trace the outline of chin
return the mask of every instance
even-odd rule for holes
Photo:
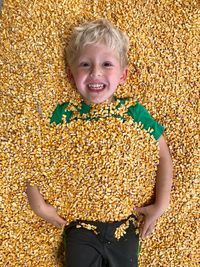
[[[100,104],[106,102],[106,100],[91,100],[90,102],[93,104]]]
[[[100,98],[90,99],[90,103],[97,104],[108,103],[113,102],[114,98],[112,95],[111,97],[105,98]]]
[[[84,101],[89,104],[100,104],[106,101],[106,100],[99,98],[84,98]]]

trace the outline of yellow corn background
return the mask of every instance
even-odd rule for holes
[[[129,63],[129,77],[127,83],[116,92],[119,97],[132,96],[137,99],[149,110],[153,117],[166,127],[165,132],[172,156],[174,168],[174,176],[170,207],[164,215],[159,219],[152,235],[141,242],[141,251],[139,261],[140,267],[194,267],[199,266],[198,249],[198,187],[199,167],[198,163],[199,125],[199,76],[200,6],[198,1],[176,0],[145,1],[141,0],[110,1],[102,0],[97,1],[47,0],[42,1],[18,0],[14,1],[8,0],[3,3],[0,21],[0,82],[1,94],[0,101],[1,115],[0,126],[1,138],[0,157],[1,161],[0,194],[1,227],[0,232],[0,266],[62,266],[63,248],[61,237],[62,230],[56,229],[33,214],[28,205],[25,190],[24,180],[39,177],[42,171],[48,178],[48,171],[40,168],[49,159],[44,157],[44,136],[48,141],[45,153],[53,153],[54,145],[61,142],[56,134],[57,128],[48,132],[49,123],[48,119],[57,104],[72,99],[78,102],[78,97],[73,87],[67,79],[64,50],[67,41],[74,26],[86,21],[101,18],[106,18],[128,34],[130,40]],[[49,190],[47,198],[53,198]]]

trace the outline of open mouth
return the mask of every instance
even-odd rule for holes
[[[89,86],[88,87],[89,91],[94,92],[100,92],[104,90],[106,86],[105,84],[101,83],[91,83],[87,85]]]

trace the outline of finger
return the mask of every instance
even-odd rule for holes
[[[142,239],[145,238],[147,230],[148,230],[148,225],[144,223],[142,226],[141,231],[141,237]]]
[[[66,222],[63,218],[58,215],[57,220],[58,223],[64,225],[62,224],[66,224]]]
[[[66,223],[61,223],[57,221],[54,221],[52,224],[56,227],[61,229],[65,224]]]
[[[134,210],[137,212],[142,213],[145,211],[145,207],[136,207]]]
[[[147,215],[146,207],[142,207],[138,208],[135,208],[135,211],[142,215]]]
[[[61,228],[61,226],[59,222],[56,221],[52,221],[54,222],[50,222],[57,228]]]
[[[143,237],[141,238],[145,238],[151,234],[155,226],[155,223],[151,223],[153,224],[150,224],[147,228],[143,229],[142,235]]]
[[[149,224],[146,219],[143,223],[142,228],[142,236],[140,237],[144,238],[149,227]]]
[[[149,227],[150,227],[150,223],[148,219],[147,221],[146,217],[142,224],[141,229],[141,238],[145,238],[147,232]]]
[[[155,227],[155,223],[152,223],[149,227],[147,231],[147,235],[150,235],[153,231]]]

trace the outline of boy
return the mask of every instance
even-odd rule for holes
[[[67,59],[70,70],[70,77],[82,98],[81,107],[77,107],[68,103],[57,106],[51,118],[51,123],[61,124],[65,114],[66,123],[81,123],[88,119],[90,126],[101,124],[102,114],[106,120],[111,118],[108,124],[101,125],[107,127],[102,133],[110,131],[109,124],[114,121],[123,128],[127,121],[134,121],[142,125],[145,130],[152,128],[151,132],[145,131],[146,138],[151,135],[157,140],[159,147],[159,163],[157,167],[156,184],[156,194],[154,203],[140,208],[131,204],[133,211],[126,211],[126,206],[132,203],[130,198],[132,187],[136,186],[130,182],[125,191],[126,180],[117,187],[119,191],[123,188],[121,201],[118,191],[114,192],[112,185],[108,180],[105,185],[111,187],[104,189],[103,194],[107,193],[106,198],[98,193],[98,184],[92,187],[91,181],[94,177],[104,177],[98,170],[105,171],[106,168],[96,167],[94,173],[92,168],[89,178],[84,182],[86,173],[81,174],[81,167],[76,166],[79,173],[75,181],[81,177],[79,182],[87,188],[85,195],[92,190],[94,199],[104,199],[97,204],[99,213],[95,216],[91,215],[95,208],[95,202],[90,196],[86,199],[87,207],[92,203],[92,208],[86,213],[84,209],[84,204],[80,196],[81,192],[76,183],[77,194],[70,197],[83,207],[82,216],[77,215],[65,228],[64,233],[66,252],[66,266],[71,267],[107,266],[120,267],[138,266],[138,236],[135,230],[135,225],[129,222],[135,221],[134,211],[140,213],[144,216],[143,224],[140,228],[141,239],[152,233],[156,220],[162,215],[169,204],[172,181],[172,163],[168,148],[162,133],[164,128],[152,118],[142,105],[127,100],[117,99],[114,95],[118,86],[125,83],[128,72],[128,61],[127,57],[128,45],[128,37],[104,19],[83,24],[75,29],[66,51]],[[60,217],[54,207],[46,203],[36,186],[28,185],[27,192],[30,205],[34,212],[48,222],[58,227],[66,225],[66,220]],[[116,230],[125,225],[126,231],[116,240]],[[115,202],[105,202],[112,193]],[[136,133],[140,134],[141,130],[136,129]],[[111,210],[106,210],[111,204]],[[128,142],[125,147],[130,147]],[[100,175],[95,176],[95,171]],[[105,215],[100,215],[102,210]],[[118,123],[118,119],[124,122]],[[102,182],[101,187],[105,186]]]

